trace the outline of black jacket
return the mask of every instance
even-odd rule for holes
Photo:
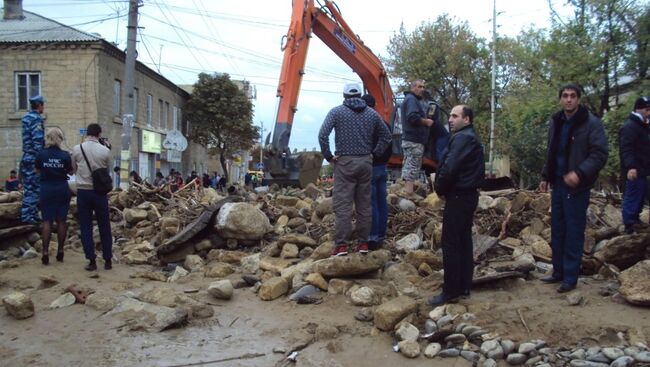
[[[485,173],[485,166],[483,148],[471,124],[463,128],[452,134],[446,149],[443,151],[441,162],[436,175],[434,187],[437,194],[443,196],[455,193],[470,192],[474,191],[481,186]]]
[[[575,171],[580,179],[578,186],[572,191],[577,192],[591,189],[598,177],[599,172],[604,166],[608,157],[608,141],[601,120],[592,114],[584,107],[580,105],[570,129],[566,149],[567,153],[567,172]],[[563,110],[553,115],[549,124],[548,143],[546,162],[542,172],[543,180],[553,184],[556,178],[556,158],[563,121]]]
[[[422,144],[426,144],[429,136],[429,127],[425,126],[421,124],[421,119],[426,118],[426,113],[421,102],[421,98],[410,92],[405,92],[405,98],[400,107],[402,116],[402,140]]]
[[[650,126],[646,123],[638,116],[634,114],[630,114],[619,131],[619,141],[620,159],[622,172],[626,177],[628,169],[636,169],[638,176],[646,176],[650,175]]]

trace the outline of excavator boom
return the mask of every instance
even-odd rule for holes
[[[284,57],[277,93],[279,101],[276,121],[271,140],[266,143],[265,153],[266,177],[268,181],[287,185],[304,186],[311,182],[315,182],[319,175],[323,157],[319,153],[311,152],[292,155],[289,146],[289,142],[301,84],[310,40],[313,33],[319,38],[338,56],[359,75],[367,90],[376,100],[376,109],[385,121],[391,121],[394,107],[393,95],[386,72],[380,60],[363,43],[355,34],[344,20],[333,1],[324,0],[324,5],[320,7],[315,6],[314,0],[294,0],[291,22],[283,45]]]

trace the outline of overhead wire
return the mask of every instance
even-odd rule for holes
[[[205,68],[194,53],[188,46],[186,42],[179,33],[177,29],[177,27],[172,27],[177,36],[188,50],[196,62],[203,68]],[[157,0],[153,0],[153,2],[158,8],[167,21],[168,25],[173,25]]]

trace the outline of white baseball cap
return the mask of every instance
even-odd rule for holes
[[[362,89],[358,83],[349,83],[344,86],[344,89],[343,94],[352,96],[355,95],[359,95],[359,97],[362,93]]]

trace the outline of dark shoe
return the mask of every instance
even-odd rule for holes
[[[96,261],[92,260],[94,261],[90,261],[89,264],[84,267],[85,270],[90,271],[96,271],[97,269]]]
[[[49,265],[49,255],[42,255],[42,256],[41,260],[43,265]]]
[[[62,252],[57,252],[56,259],[59,262],[63,262],[64,257],[64,253]]]
[[[360,243],[354,248],[353,252],[357,252],[362,254],[366,254],[369,252],[369,248],[368,243]]]
[[[337,246],[332,253],[331,256],[346,256],[348,253],[348,246],[346,245],[340,245],[342,246]]]
[[[437,306],[442,305],[448,303],[455,303],[457,302],[459,297],[457,296],[453,297],[449,296],[444,293],[441,293],[428,299],[426,303],[431,306]]]
[[[104,269],[107,270],[111,270],[112,268],[112,260],[107,260],[106,262],[105,260]]]
[[[576,285],[571,285],[566,283],[562,283],[557,289],[557,292],[560,293],[565,293],[575,289],[576,287]]]
[[[547,276],[540,278],[540,280],[545,283],[551,284],[555,283],[559,283],[563,280],[554,277],[552,276]]]
[[[379,248],[379,244],[378,242],[373,240],[369,240],[368,242],[368,246],[369,250],[373,251],[378,249]]]

